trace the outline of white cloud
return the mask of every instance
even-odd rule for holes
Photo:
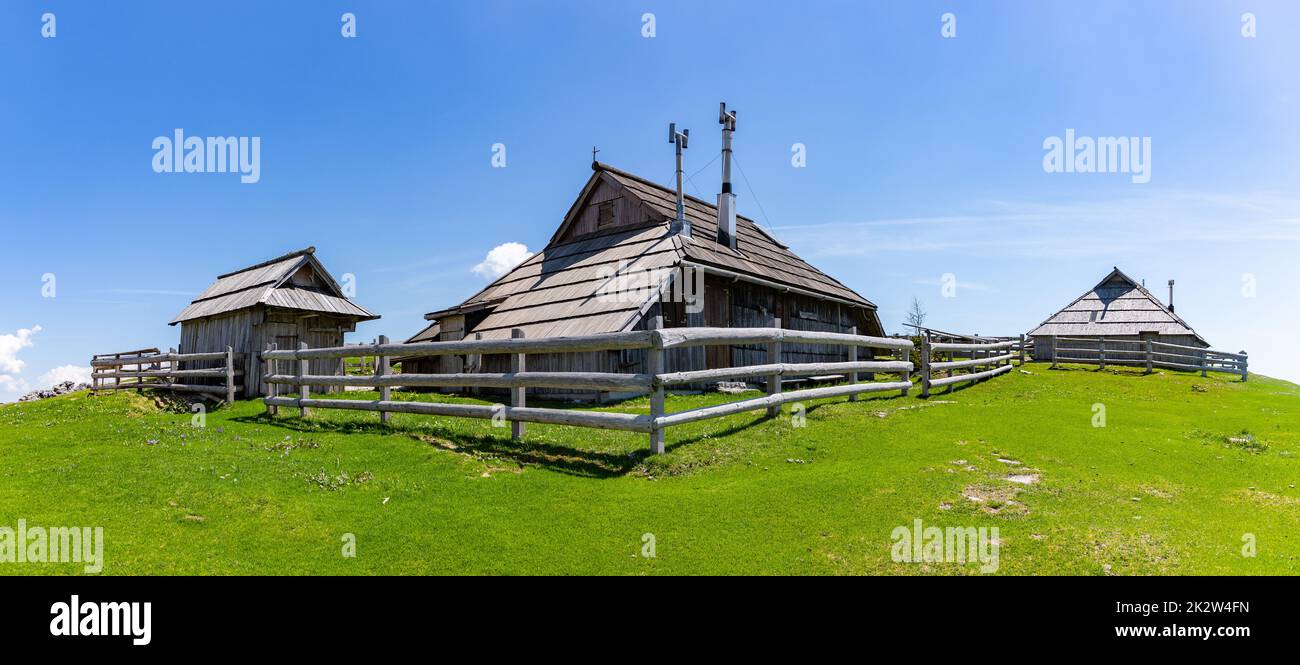
[[[64,365],[53,369],[41,375],[38,380],[40,387],[50,387],[69,380],[75,384],[90,383],[92,368],[73,365]]]
[[[13,334],[0,335],[0,375],[19,374],[25,366],[25,362],[17,358],[18,351],[32,345],[31,337],[42,329],[38,324],[29,329],[19,329]]]
[[[472,272],[489,279],[495,279],[501,276],[533,255],[524,244],[513,242],[506,242],[491,249],[484,260],[473,267]]]
[[[32,388],[26,381],[21,378],[4,374],[0,374],[0,401],[7,401],[17,398],[15,396],[29,392]]]

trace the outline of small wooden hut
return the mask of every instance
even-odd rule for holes
[[[1139,350],[1139,344],[1148,340],[1159,342],[1204,348],[1211,346],[1174,312],[1172,304],[1167,306],[1145,288],[1116,267],[1095,286],[1027,334],[1033,338],[1036,360],[1052,360],[1051,337],[1100,338],[1110,342],[1133,342],[1132,349]],[[1071,356],[1079,356],[1081,352],[1071,352]]]
[[[312,347],[343,346],[345,333],[355,331],[356,323],[380,318],[348,299],[339,285],[314,255],[315,247],[309,247],[264,262],[222,275],[169,323],[181,326],[180,353],[224,351],[228,345],[244,356],[244,396],[250,398],[261,394],[261,353],[267,343],[276,343],[280,349],[296,349],[301,341]],[[311,360],[310,374],[341,374],[341,360]]]
[[[545,248],[461,304],[427,314],[428,326],[406,342],[507,338],[518,328],[529,338],[580,335],[645,329],[661,316],[663,327],[780,327],[788,329],[884,335],[875,304],[796,256],[787,246],[745,216],[720,214],[716,205],[684,195],[686,232],[675,223],[677,191],[599,162]],[[528,356],[529,371],[644,372],[640,350]],[[764,346],[686,348],[666,354],[666,371],[740,366],[765,362]],[[412,373],[507,372],[507,356],[463,357],[406,358],[402,371]],[[844,348],[791,343],[783,356],[787,362],[843,361]],[[690,293],[694,299],[673,296]]]

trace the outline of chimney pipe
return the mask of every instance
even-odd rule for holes
[[[732,136],[735,131],[737,111],[727,112],[724,101],[720,105],[719,123],[723,125],[722,138],[722,189],[717,198],[717,209],[718,243],[729,247],[734,250],[737,246],[736,215],[736,198],[732,190],[731,176]]]
[[[1174,304],[1174,290],[1175,280],[1168,280],[1169,294],[1169,300],[1168,309],[1171,313],[1175,311]]]
[[[682,150],[688,148],[689,134],[689,129],[685,129],[680,132],[677,131],[675,123],[670,123],[669,130],[669,142],[675,144],[676,162],[676,218],[670,226],[670,232],[691,237],[691,226],[685,215],[684,204],[682,157]]]

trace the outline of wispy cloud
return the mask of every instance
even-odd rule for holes
[[[87,290],[88,293],[103,294],[130,295],[154,295],[177,296],[191,296],[198,295],[194,291],[159,289],[140,289],[118,288],[113,288],[109,289],[91,289]]]
[[[995,200],[973,202],[962,215],[871,219],[776,227],[784,240],[812,256],[860,256],[887,253],[979,253],[994,247],[1006,255],[1040,258],[1106,256],[1148,250],[1154,244],[1198,242],[1236,243],[1300,241],[1300,200],[1271,194],[1231,194],[1166,191],[1144,196],[1055,203]],[[897,227],[906,227],[910,230],[900,233]]]

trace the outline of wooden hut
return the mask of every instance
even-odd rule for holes
[[[244,397],[256,397],[261,391],[260,353],[267,343],[276,343],[280,349],[294,349],[303,341],[313,347],[343,346],[345,333],[354,331],[357,322],[380,318],[349,300],[339,285],[314,255],[314,247],[308,248],[222,275],[169,323],[181,326],[180,353],[223,351],[229,346],[244,356]],[[310,374],[341,374],[340,360],[311,361]]]
[[[1104,339],[1108,342],[1133,342],[1130,349],[1139,351],[1146,340],[1204,348],[1211,346],[1175,313],[1172,305],[1166,306],[1142,285],[1125,274],[1116,267],[1095,286],[1027,334],[1033,338],[1036,360],[1052,360],[1051,336],[1077,338]],[[1071,352],[1071,356],[1088,356],[1080,352]]]
[[[660,316],[664,327],[764,327],[776,325],[789,329],[884,335],[875,304],[798,257],[785,245],[745,216],[735,216],[731,232],[719,231],[718,207],[695,197],[684,196],[685,216],[691,226],[684,232],[675,224],[677,191],[599,162],[545,248],[459,305],[427,314],[428,326],[406,342],[507,338],[518,328],[529,338],[578,335],[646,329]],[[643,372],[640,350],[540,355],[528,357],[529,371]],[[765,348],[758,345],[748,347],[711,347],[675,350],[666,355],[667,371],[735,366],[765,362]],[[407,358],[404,373],[508,372],[507,356]],[[784,358],[788,363],[845,360],[843,347],[788,344]]]

